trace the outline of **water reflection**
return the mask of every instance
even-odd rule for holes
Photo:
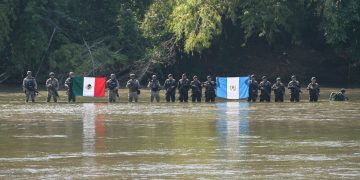
[[[249,107],[248,103],[244,102],[227,102],[223,103],[217,103],[217,130],[219,135],[220,143],[224,152],[223,153],[228,155],[227,159],[235,159],[244,160],[246,157],[246,151],[247,143],[249,135],[249,119],[248,115]]]
[[[91,103],[87,103],[82,105],[84,110],[83,113],[83,151],[84,155],[90,155],[92,154],[97,152],[95,151],[102,151],[107,148],[106,147],[104,141],[106,134],[106,129],[104,119],[104,115],[97,112],[97,108],[104,105],[104,104],[99,103],[95,104]]]

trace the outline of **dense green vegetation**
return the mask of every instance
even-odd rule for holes
[[[224,58],[230,58],[243,49],[248,47],[249,42],[254,41],[266,42],[268,46],[282,51],[288,47],[309,47],[314,49],[335,52],[339,59],[347,62],[351,71],[358,71],[360,64],[360,1],[356,0],[208,0],[63,0],[59,1],[41,0],[0,0],[0,80],[8,79],[17,81],[21,79],[27,70],[32,70],[39,79],[44,79],[49,71],[55,71],[61,79],[65,77],[68,71],[74,71],[80,74],[89,75],[108,75],[111,71],[121,76],[131,71],[141,74],[154,71],[165,72],[167,66],[187,60],[212,59],[211,63],[224,63],[211,57],[215,54]],[[233,63],[229,60],[225,62],[231,67]],[[217,72],[221,74],[228,70],[224,69]],[[189,71],[195,71],[193,66]]]

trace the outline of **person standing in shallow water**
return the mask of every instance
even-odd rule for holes
[[[312,102],[317,102],[320,94],[320,90],[319,85],[316,81],[316,77],[312,77],[311,80],[311,81],[307,87],[307,89],[309,92],[309,101]]]
[[[255,78],[255,75],[251,75],[250,77],[249,86],[249,96],[247,101],[250,102],[256,102],[257,97],[258,95],[258,91],[259,85]]]
[[[281,81],[280,77],[279,76],[276,80],[276,83],[273,84],[272,88],[273,92],[274,90],[275,102],[283,102],[284,100],[285,88],[284,84]]]
[[[268,81],[266,76],[263,76],[262,79],[262,83],[261,81],[259,85],[260,91],[260,102],[265,102],[263,101],[270,102],[271,96],[271,83]]]
[[[108,98],[110,103],[115,102],[116,102],[117,97],[119,96],[118,91],[119,87],[119,83],[117,79],[116,80],[116,75],[111,73],[110,78],[106,83],[106,84],[108,88]]]
[[[129,90],[128,97],[128,101],[130,102],[134,102],[132,101],[138,102],[138,96],[140,93],[140,84],[138,80],[136,79],[135,78],[135,74],[130,74],[130,78],[127,83],[126,86]]]
[[[31,99],[31,101],[34,102],[35,102],[35,100],[37,89],[37,83],[35,78],[33,76],[32,78],[32,73],[31,71],[27,71],[27,77],[25,77],[22,84],[23,90],[26,96],[26,102],[28,102],[30,97]]]
[[[202,85],[200,81],[199,81],[197,76],[196,75],[193,77],[193,81],[191,81],[190,86],[191,84],[192,94],[192,102],[201,102],[201,97]]]
[[[57,98],[59,97],[58,93],[59,85],[58,81],[55,77],[55,76],[54,72],[50,72],[49,74],[50,78],[46,80],[46,85],[48,92],[47,102],[50,102],[51,98],[52,96],[55,103],[56,101],[57,103]]]
[[[296,80],[296,76],[294,74],[291,78],[291,80],[288,84],[288,88],[290,91],[290,102],[298,102],[300,101],[300,97],[301,87],[299,81]]]
[[[166,90],[165,94],[166,98],[165,96],[167,102],[175,102],[175,96],[177,84],[176,85],[176,81],[177,80],[173,79],[173,75],[171,74],[169,74],[168,77],[169,78],[165,80],[164,86],[165,92]]]
[[[215,92],[216,88],[216,84],[213,80],[212,82],[212,79],[210,75],[208,77],[207,75],[207,80],[208,81],[204,82],[203,87],[205,87],[205,102],[214,102],[215,100],[216,95]]]
[[[186,74],[183,74],[181,79],[180,79],[178,83],[179,97],[179,101],[182,102],[188,102],[188,92],[190,88],[190,83],[189,78],[188,80]]]
[[[69,76],[65,81],[65,86],[67,90],[68,98],[68,102],[71,103],[69,102],[74,102],[76,101],[76,97],[74,93],[73,92],[73,84],[74,74],[75,76],[74,72],[69,72]]]
[[[147,86],[149,89],[150,87],[151,93],[150,98],[151,102],[153,102],[155,98],[157,102],[160,102],[160,93],[159,93],[161,88],[160,83],[157,79],[157,76],[156,75],[152,75],[152,79],[149,82]]]

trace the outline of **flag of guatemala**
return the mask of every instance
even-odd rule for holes
[[[249,77],[217,77],[216,80],[216,84],[217,88],[216,89],[216,93],[217,97],[228,99],[241,99],[248,98],[249,92],[248,94],[249,88]]]

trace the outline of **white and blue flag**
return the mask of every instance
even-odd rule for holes
[[[248,98],[249,94],[249,77],[217,77],[216,80],[216,84],[217,88],[216,89],[216,93],[217,97],[228,99],[241,99]]]

